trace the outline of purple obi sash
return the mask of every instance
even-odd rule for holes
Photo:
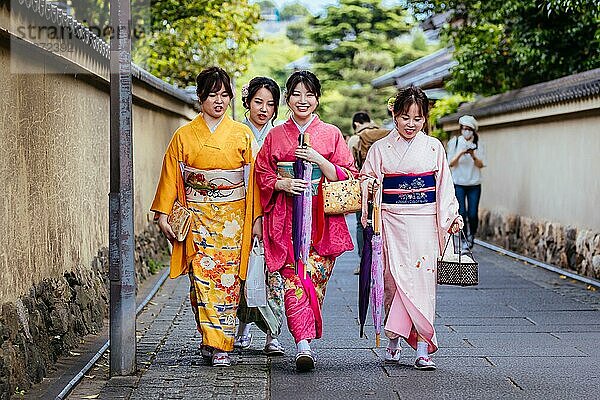
[[[382,185],[383,189],[382,194],[382,204],[422,204],[435,203],[436,199],[436,182],[434,172],[430,172],[423,174],[416,175],[402,174],[388,174],[384,175]]]

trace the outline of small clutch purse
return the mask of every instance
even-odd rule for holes
[[[349,179],[332,182],[325,179],[323,180],[321,189],[323,194],[324,212],[327,215],[345,214],[361,210],[361,201],[362,201],[360,180],[354,178],[348,170]]]
[[[191,212],[186,208],[178,201],[176,200],[173,205],[172,211],[169,215],[167,220],[173,231],[175,235],[177,241],[184,241],[189,231],[191,224]]]

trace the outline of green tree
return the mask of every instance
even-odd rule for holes
[[[252,62],[247,69],[236,81],[236,110],[236,118],[243,114],[244,110],[241,101],[241,90],[242,86],[248,83],[253,77],[260,76],[266,76],[275,80],[283,90],[289,71],[284,68],[289,63],[301,57],[305,54],[303,49],[293,43],[286,36],[272,36],[265,39],[254,48],[252,55]],[[285,107],[281,107],[279,113],[279,119],[285,118]]]
[[[326,16],[318,16],[308,19],[308,26],[304,30],[308,32],[310,42],[307,47],[310,51],[313,68],[323,83],[323,95],[319,112],[323,119],[338,126],[347,135],[352,134],[351,125],[351,117],[354,112],[361,110],[367,111],[376,122],[380,123],[387,118],[387,100],[396,90],[392,87],[375,89],[370,85],[373,79],[391,70],[396,66],[403,65],[427,54],[434,50],[434,46],[427,45],[423,33],[415,30],[411,33],[412,26],[406,10],[401,7],[386,7],[381,0],[341,0],[339,5],[328,7]],[[300,23],[297,32],[288,29],[288,37],[293,33],[297,33],[298,37],[292,37],[298,42],[302,41]]]
[[[395,89],[391,87],[380,89],[373,89],[370,84],[371,80],[394,67],[394,61],[391,53],[370,51],[366,50],[355,54],[351,66],[341,71],[343,82],[337,81],[332,83],[325,82],[325,88],[321,102],[319,113],[324,120],[339,127],[345,135],[352,135],[351,116],[358,111],[367,111],[373,120],[380,124],[387,116],[386,102],[388,98],[393,95]]]
[[[455,48],[454,56],[458,63],[452,72],[452,78],[448,84],[450,90],[466,93],[476,92],[484,95],[488,95],[526,86],[595,68],[600,67],[600,3],[596,0],[512,0],[494,1],[472,0],[409,0],[417,15],[426,16],[435,12],[450,11],[452,22],[446,26],[445,33]]]
[[[455,94],[436,101],[429,113],[429,123],[432,128],[431,134],[441,140],[444,141],[449,139],[449,133],[437,126],[437,122],[443,117],[455,113],[460,105],[466,102],[470,102],[474,100],[474,95],[467,95]]]
[[[307,17],[312,15],[310,11],[303,5],[298,2],[293,3],[285,4],[281,9],[279,14],[282,21],[289,21],[298,18]]]
[[[255,26],[259,19],[259,6],[250,5],[247,0],[187,0],[182,3],[178,0],[159,0],[152,2],[152,31],[137,42],[132,55],[134,62],[166,81],[183,87],[194,84],[195,77],[200,70],[211,65],[219,65],[231,74],[238,75],[247,69],[251,48],[259,42]]]
[[[309,37],[312,43],[312,50],[311,57],[320,76],[326,79],[342,79],[341,70],[351,68],[354,57],[358,52],[368,50],[388,52],[394,54],[398,44],[396,38],[410,31],[406,10],[401,7],[383,7],[381,0],[341,0],[339,5],[328,7],[326,15],[313,17],[309,21]]]

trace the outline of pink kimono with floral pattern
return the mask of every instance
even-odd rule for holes
[[[285,292],[285,306],[288,326],[296,341],[313,339],[321,337],[322,325],[320,308],[324,299],[326,286],[332,271],[335,259],[343,252],[354,249],[344,215],[325,215],[323,233],[321,239],[316,242],[318,216],[317,211],[317,197],[313,196],[312,242],[307,269],[311,271],[310,282],[302,281],[294,272],[294,255],[292,241],[292,197],[284,192],[275,190],[275,184],[278,179],[278,163],[295,161],[294,153],[298,145],[299,129],[292,120],[288,119],[284,124],[274,127],[268,134],[263,145],[256,158],[255,171],[263,212],[263,239],[266,263],[269,271],[280,271],[284,278]],[[356,174],[353,159],[339,129],[333,125],[322,122],[317,116],[310,124],[306,130],[310,137],[310,146],[336,166]],[[345,173],[341,171],[342,179],[346,178]]]
[[[418,335],[422,336],[428,344],[429,353],[435,352],[438,348],[434,325],[436,293],[436,260],[445,243],[450,226],[458,216],[458,205],[450,172],[443,145],[435,138],[420,132],[409,142],[393,130],[388,136],[374,143],[370,149],[361,171],[363,178],[363,225],[367,217],[367,177],[375,178],[382,183],[385,177],[392,178],[404,177],[418,183],[395,189],[385,190],[393,196],[407,196],[395,203],[383,201],[381,207],[385,293],[385,307],[386,311],[385,334],[392,339],[402,336],[415,349]],[[421,177],[427,177],[436,184],[428,189],[418,188],[423,185]],[[413,199],[426,198],[424,190],[429,190],[430,199],[420,203]],[[376,201],[381,202],[383,190],[379,190]]]

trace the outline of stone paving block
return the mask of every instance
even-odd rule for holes
[[[295,346],[286,326],[279,338],[285,348],[286,356],[269,358],[262,354],[265,335],[253,327],[254,341],[250,349],[233,353],[233,367],[220,369],[211,367],[199,354],[198,346],[200,342],[187,295],[188,285],[185,279],[171,282],[169,295],[164,297],[162,288],[147,314],[142,314],[138,330],[141,335],[138,360],[143,367],[138,382],[120,386],[111,380],[101,393],[117,396],[104,398],[159,399],[345,399],[455,399],[583,398],[584,394],[599,390],[600,354],[595,350],[600,339],[600,294],[584,290],[584,286],[561,280],[556,275],[535,269],[478,247],[476,257],[481,263],[481,285],[471,288],[439,287],[436,326],[440,348],[434,357],[439,370],[431,372],[418,371],[411,367],[416,353],[405,344],[401,361],[398,365],[383,365],[383,353],[387,340],[382,336],[382,348],[374,349],[374,333],[370,311],[365,326],[366,338],[359,338],[357,307],[357,277],[351,273],[359,261],[355,253],[347,253],[338,259],[323,308],[324,336],[312,343],[318,358],[316,371],[301,374],[296,372],[294,362]]]
[[[600,321],[600,311],[578,311],[575,313],[570,310],[568,311],[554,311],[538,312],[532,311],[527,313],[527,317],[529,318],[537,324],[551,324],[559,320],[561,324],[576,324],[580,325],[589,324],[598,324]]]
[[[600,329],[600,325],[581,325],[565,324],[543,325],[517,326],[501,326],[495,325],[481,326],[459,325],[452,325],[450,324],[446,326],[453,331],[458,332],[489,333],[508,334],[522,332],[545,333],[567,333],[590,332],[598,332]]]
[[[487,326],[491,325],[500,326],[527,326],[536,325],[531,321],[526,318],[528,317],[513,317],[497,316],[475,317],[466,317],[448,318],[443,316],[435,320],[438,325],[450,325],[454,327],[459,326]]]
[[[572,346],[568,347],[565,346],[549,347],[515,346],[495,345],[492,343],[484,348],[471,348],[467,347],[459,348],[440,348],[440,352],[444,355],[449,356],[478,357],[542,357],[546,356],[563,357],[585,357],[586,354]]]

